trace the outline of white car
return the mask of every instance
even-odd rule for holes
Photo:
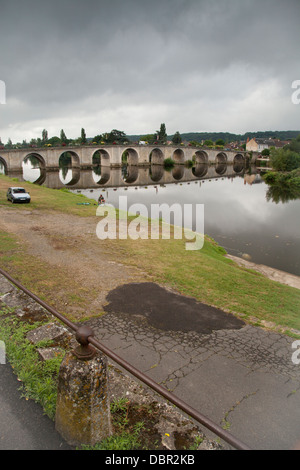
[[[24,188],[20,187],[10,187],[7,192],[7,200],[12,202],[13,203],[19,202],[30,203],[31,198],[30,195]]]

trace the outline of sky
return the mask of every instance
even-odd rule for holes
[[[226,132],[239,133],[269,130],[300,130],[300,106],[292,102],[292,83],[300,78],[300,0],[50,0],[0,0],[0,79],[5,85],[5,104],[0,104],[0,136],[4,144],[10,137],[14,143],[42,136],[42,130],[47,129],[49,137],[58,136],[63,128],[68,138],[78,138],[83,127],[88,138],[117,128],[128,135],[154,133],[164,122],[168,134],[191,132]]]

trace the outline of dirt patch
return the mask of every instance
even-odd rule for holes
[[[88,292],[94,292],[89,299],[86,295],[85,304],[90,312],[96,314],[102,312],[106,301],[106,296],[110,290],[124,283],[134,281],[142,281],[146,275],[137,268],[126,266],[119,262],[112,261],[111,253],[107,253],[107,247],[96,235],[97,217],[81,217],[69,214],[63,214],[56,212],[23,211],[17,208],[0,207],[0,229],[18,237],[20,247],[24,247],[28,255],[36,259],[41,265],[55,268],[58,277],[63,275],[65,281],[71,284],[76,281],[76,285],[82,286]],[[53,292],[53,296],[57,298],[59,306],[64,295],[63,285],[61,291]],[[75,302],[72,309],[72,315],[77,316]],[[81,314],[82,310],[78,307],[77,313]],[[76,287],[73,291],[76,295]]]

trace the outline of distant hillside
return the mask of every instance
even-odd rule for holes
[[[266,131],[248,132],[244,134],[237,134],[226,132],[199,132],[181,133],[182,140],[191,141],[201,142],[203,140],[211,140],[214,142],[219,139],[223,139],[225,142],[240,141],[246,141],[249,136],[250,139],[254,137],[267,139],[270,138],[274,138],[282,140],[287,140],[296,138],[300,133],[300,131],[295,131],[289,130],[287,131]],[[129,135],[127,136],[132,142],[139,141],[142,135]],[[172,140],[173,135],[168,135],[168,140]]]

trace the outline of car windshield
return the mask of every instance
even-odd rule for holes
[[[14,194],[25,193],[26,193],[25,189],[21,188],[16,188],[18,189],[14,189],[13,192]]]

